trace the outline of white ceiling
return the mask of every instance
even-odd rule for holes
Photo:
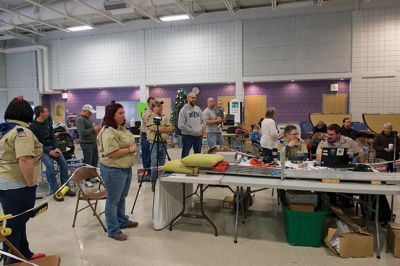
[[[97,28],[101,28],[108,24],[123,25],[130,23],[145,22],[154,23],[159,17],[167,15],[188,13],[195,21],[214,13],[229,15],[233,18],[243,12],[249,13],[253,12],[259,14],[261,10],[274,10],[277,14],[281,10],[287,8],[296,9],[305,8],[322,10],[337,5],[338,9],[346,3],[346,11],[351,4],[355,8],[369,8],[380,7],[385,3],[391,6],[396,5],[400,6],[400,0],[0,0],[0,40],[16,38],[34,42],[37,37],[45,35],[52,31],[64,31],[68,27],[89,24]],[[131,7],[112,11],[106,11],[103,5],[105,1],[124,1]],[[31,2],[38,3],[45,6],[34,6]]]

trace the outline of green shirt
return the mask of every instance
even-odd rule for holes
[[[12,120],[7,120],[8,122],[18,124],[0,139],[0,177],[16,183],[26,184],[25,179],[20,169],[18,159],[22,157],[32,157],[34,161],[34,178],[37,182],[41,176],[41,166],[42,146],[36,137],[28,127],[28,124],[20,121]]]
[[[296,159],[298,151],[299,152],[300,152],[302,157],[303,156],[306,155],[307,157],[308,151],[308,150],[304,142],[300,142],[299,145],[296,145],[291,147],[287,146],[288,144],[287,140],[283,140],[285,141],[283,143],[279,143],[275,146],[277,149],[279,153],[285,145],[286,147],[286,159],[291,160]]]
[[[110,127],[103,127],[100,132],[97,141],[98,150],[100,155],[100,159],[101,163],[108,167],[125,169],[129,168],[133,166],[135,162],[135,155],[132,153],[128,153],[118,158],[111,158],[107,155],[122,148],[126,148],[130,147],[134,143],[135,143],[133,134],[120,125],[117,129]]]
[[[147,121],[148,128],[147,133],[147,138],[150,142],[154,142],[155,136],[157,130],[157,126],[154,123],[154,118],[159,116],[153,112],[148,116]],[[167,126],[172,126],[169,119],[168,119],[164,116],[162,116],[162,119],[160,125]],[[161,135],[163,142],[168,142],[169,138],[169,134],[165,133],[162,133]]]

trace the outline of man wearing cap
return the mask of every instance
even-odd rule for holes
[[[76,126],[79,134],[80,140],[80,144],[83,154],[84,159],[84,163],[92,166],[97,167],[99,158],[96,140],[97,136],[95,124],[91,121],[90,117],[96,112],[93,107],[89,104],[85,104],[82,108],[80,115],[76,118]],[[93,186],[91,180],[86,180],[85,183],[86,186],[91,187]]]
[[[150,146],[147,137],[147,133],[148,129],[147,124],[148,118],[152,112],[153,108],[153,105],[154,97],[150,97],[147,99],[147,103],[148,107],[144,109],[141,115],[142,120],[140,129],[142,156],[143,167],[146,169],[150,168],[151,163],[150,154]]]
[[[166,153],[165,146],[169,139],[169,135],[173,129],[172,125],[169,120],[162,114],[163,110],[163,101],[153,100],[153,112],[148,116],[147,121],[148,130],[147,131],[147,138],[152,148],[151,153],[151,165],[152,169],[151,173],[152,191],[155,192],[155,185],[157,178],[157,172],[156,168],[165,164]],[[159,118],[160,124],[158,127],[159,132],[161,135],[161,140],[158,144],[158,152],[157,149],[157,141],[155,137],[157,130],[157,125],[155,122]],[[156,158],[158,154],[158,159]]]

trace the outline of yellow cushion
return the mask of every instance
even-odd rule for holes
[[[193,154],[181,159],[181,160],[184,165],[192,167],[212,167],[219,163],[220,162],[224,161],[224,156],[220,155],[212,154]]]
[[[176,160],[173,160],[168,162],[163,166],[162,166],[160,170],[162,171],[178,173],[189,174],[193,174],[195,173],[195,169],[192,167],[188,167],[183,164],[180,159]]]

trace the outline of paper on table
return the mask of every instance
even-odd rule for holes
[[[96,106],[96,119],[103,119],[105,114],[105,106]]]

